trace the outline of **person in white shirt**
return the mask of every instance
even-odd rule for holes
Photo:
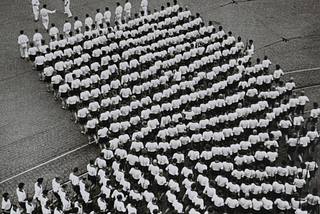
[[[38,29],[35,29],[35,32],[33,36],[33,41],[35,45],[38,49],[39,51],[39,47],[41,46],[41,41],[43,38],[44,37],[40,34]]]
[[[9,197],[9,195],[6,191],[2,196],[1,209],[4,214],[9,214],[10,212],[10,210],[12,206],[11,201]]]
[[[25,203],[25,210],[26,214],[32,214],[35,209],[35,206],[34,206],[32,197],[29,197]]]
[[[23,29],[22,31],[21,29],[20,34],[18,38],[18,43],[20,50],[20,55],[22,59],[28,58],[28,44],[29,40],[27,36],[25,35]]]
[[[61,196],[60,198],[59,192],[61,188],[61,180],[60,176],[55,176],[55,177],[52,181],[52,191],[54,195],[57,199],[59,201],[61,201]]]
[[[39,21],[38,20],[39,14],[39,7],[40,3],[39,0],[32,0],[32,3],[31,1],[34,17],[35,22]]]
[[[119,2],[116,3],[115,16],[115,22],[118,22],[116,23],[121,24],[122,16],[123,8],[120,4]]]
[[[309,98],[306,96],[304,91],[301,91],[300,94],[299,98],[298,96],[298,102],[299,100],[297,107],[296,106],[296,111],[299,115],[301,112],[302,116],[304,113],[305,105],[310,102]]]
[[[24,189],[25,184],[23,183],[19,183],[18,185],[18,189],[17,187],[16,192],[19,204],[21,208],[25,210],[25,204],[27,197],[26,193]]]
[[[107,26],[108,26],[108,22],[110,25],[111,21],[111,12],[108,7],[105,8],[104,19],[104,25]]]
[[[48,31],[49,19],[49,15],[47,14],[54,13],[56,12],[56,10],[51,10],[45,9],[48,7],[46,6],[48,5],[44,4],[42,9],[40,11],[40,15],[42,19],[42,23],[46,31]]]
[[[64,14],[67,14],[69,19],[71,16],[72,18],[72,14],[70,8],[70,0],[63,0],[64,2]]]
[[[126,23],[129,19],[130,17],[131,19],[131,9],[132,7],[130,2],[128,1],[130,0],[126,0],[126,2],[124,6],[124,13],[125,11],[124,18]]]
[[[147,14],[148,0],[142,0],[140,6],[140,12],[142,16],[142,11],[144,16],[145,15],[146,17]]]

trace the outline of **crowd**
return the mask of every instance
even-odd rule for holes
[[[312,155],[319,136],[316,127],[320,110],[315,102],[308,121],[304,121],[304,106],[310,101],[303,91],[296,93],[294,79],[284,83],[282,79],[283,72],[279,64],[273,71],[269,68],[272,63],[267,56],[253,64],[254,45],[252,39],[247,46],[242,42],[241,37],[235,38],[231,31],[226,33],[221,25],[216,29],[211,21],[206,27],[199,13],[193,16],[188,8],[183,9],[175,2],[151,13],[147,11],[147,0],[142,0],[140,13],[132,19],[129,5],[124,6],[124,19],[122,6],[118,2],[115,14],[115,25],[111,27],[109,7],[103,15],[98,8],[94,20],[87,13],[84,24],[75,16],[74,31],[67,20],[61,34],[53,23],[49,33],[52,39],[48,45],[38,35],[26,53],[34,63],[40,79],[47,83],[47,92],[53,93],[55,101],[60,99],[62,108],[71,111],[71,119],[80,125],[80,132],[87,135],[89,144],[99,144],[101,155],[88,163],[86,176],[80,176],[77,166],[70,175],[72,190],[57,175],[52,181],[52,196],[50,200],[40,177],[35,184],[34,198],[27,198],[23,183],[18,184],[17,195],[19,203],[12,205],[7,193],[3,195],[2,210],[6,213],[33,212],[52,213],[179,213],[197,214],[226,213],[292,213],[298,214],[317,213],[320,200],[317,188],[308,193],[307,183],[315,176],[318,166]],[[279,161],[279,147],[287,149],[287,160]]]

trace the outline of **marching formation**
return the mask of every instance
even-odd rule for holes
[[[17,190],[18,204],[12,204],[8,194],[3,194],[2,209],[4,213],[78,213],[186,213],[190,214],[235,213],[293,213],[298,214],[317,213],[320,200],[316,187],[308,193],[308,184],[319,167],[312,156],[319,137],[316,127],[320,110],[315,102],[308,121],[304,120],[304,106],[310,101],[303,91],[296,92],[293,77],[287,83],[280,77],[284,74],[279,64],[272,70],[272,63],[267,56],[252,63],[255,48],[252,39],[246,46],[240,37],[235,38],[231,31],[225,32],[222,26],[215,28],[212,21],[205,25],[200,14],[192,15],[188,8],[182,9],[176,1],[150,13],[147,0],[142,0],[139,14],[131,15],[131,3],[127,0],[124,8],[118,3],[114,14],[115,25],[111,27],[111,12],[107,6],[104,15],[98,8],[93,20],[87,13],[83,22],[76,16],[73,28],[68,20],[64,25],[62,32],[52,23],[49,33],[52,38],[48,46],[36,30],[29,48],[27,37],[22,30],[18,40],[22,57],[32,61],[41,81],[46,82],[48,92],[53,94],[55,100],[61,99],[61,108],[71,111],[71,119],[80,126],[80,131],[88,136],[88,144],[98,144],[102,152],[98,158],[89,161],[86,175],[80,175],[78,167],[69,175],[71,185],[63,184],[59,175],[53,179],[51,194],[43,185],[43,179],[39,178],[34,185],[34,198],[27,197],[23,183],[19,184]],[[283,160],[279,160],[279,149],[287,149],[287,156]],[[33,7],[39,7],[39,2],[34,1]],[[71,17],[70,9],[65,12]],[[43,10],[48,14],[54,11]]]

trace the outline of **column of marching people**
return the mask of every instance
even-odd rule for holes
[[[94,20],[87,14],[84,33],[81,21],[75,16],[74,35],[71,31],[70,23],[65,23],[67,35],[60,34],[53,25],[49,32],[52,40],[48,46],[40,39],[37,47],[30,45],[30,59],[35,61],[35,68],[39,73],[39,78],[47,83],[47,90],[54,93],[54,98],[61,100],[62,108],[71,110],[71,119],[80,124],[82,133],[87,134],[89,142],[99,144],[102,154],[95,160],[91,160],[87,167],[88,175],[80,178],[77,167],[70,175],[73,190],[66,189],[58,175],[52,182],[52,192],[56,201],[53,208],[47,191],[43,191],[43,180],[39,178],[35,186],[35,198],[41,204],[42,212],[57,212],[79,213],[83,212],[120,213],[256,213],[279,213],[283,212],[304,213],[316,213],[320,199],[316,189],[306,195],[306,183],[313,177],[318,167],[312,156],[319,135],[315,127],[320,112],[316,102],[311,112],[310,121],[303,122],[304,106],[310,100],[302,92],[297,96],[293,79],[286,83],[281,78],[283,72],[278,64],[272,75],[269,67],[271,63],[267,56],[253,65],[251,58],[254,53],[253,42],[246,49],[239,36],[237,42],[231,32],[226,34],[221,26],[216,30],[211,22],[206,27],[199,14],[193,17],[187,8],[184,12],[175,2],[173,6],[168,5],[151,14],[141,5],[141,15],[131,19],[125,9],[126,20],[121,19],[122,9],[118,5],[115,13],[116,25],[111,28],[109,8],[104,15],[98,10]],[[288,157],[277,167],[279,147],[287,147]],[[66,190],[76,195],[73,199],[66,194]],[[23,190],[23,184],[19,184],[18,196]],[[20,197],[22,209],[26,198]],[[101,190],[100,194],[94,197],[94,193]],[[28,199],[28,204],[32,206],[32,199]],[[11,209],[17,211],[16,206]]]

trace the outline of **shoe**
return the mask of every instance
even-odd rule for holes
[[[85,132],[83,131],[81,131],[81,134],[85,134]]]

